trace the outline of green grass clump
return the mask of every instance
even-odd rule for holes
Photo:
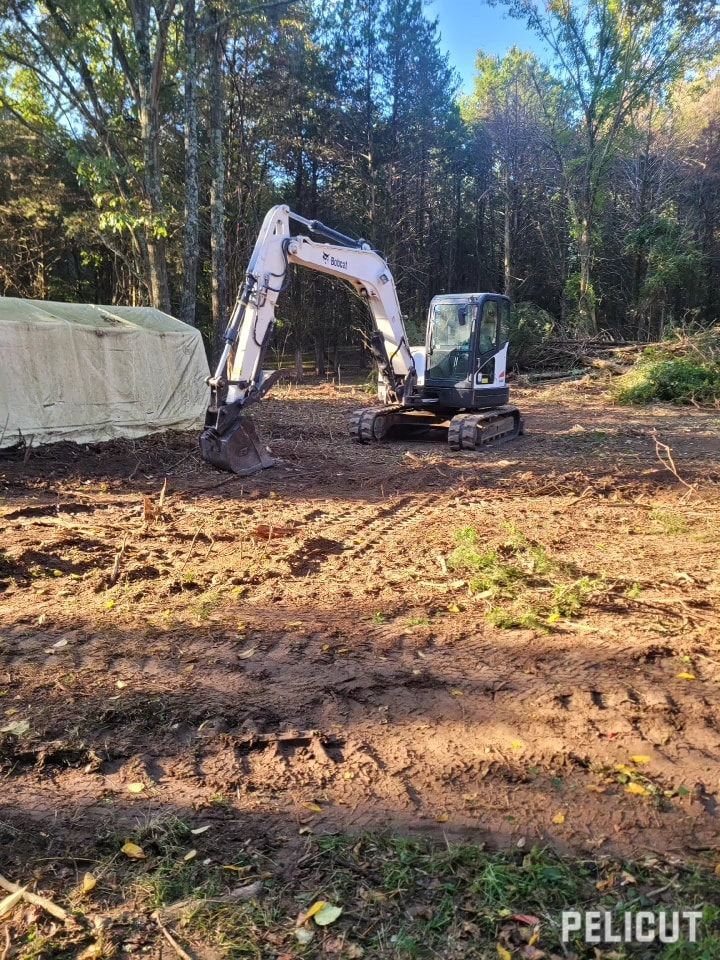
[[[688,526],[685,516],[679,511],[671,508],[663,507],[656,507],[651,512],[650,516],[654,523],[660,528],[663,533],[670,535],[677,535],[687,532]]]
[[[665,353],[661,347],[645,350],[641,358],[630,371],[619,378],[615,388],[615,397],[620,404],[643,404],[660,401],[682,404],[712,404],[720,399],[720,363],[712,359],[705,360],[695,356],[673,356]]]
[[[513,524],[508,526],[509,538],[499,547],[484,546],[478,530],[465,526],[456,532],[456,546],[448,558],[448,567],[454,571],[468,575],[470,590],[477,598],[494,601],[485,617],[490,624],[503,629],[523,628],[548,630],[561,621],[578,617],[583,608],[604,586],[601,580],[580,575],[574,565],[551,557],[545,546],[531,540]]]

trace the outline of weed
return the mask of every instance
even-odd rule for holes
[[[232,806],[232,802],[231,798],[224,794],[220,793],[215,793],[210,798],[210,803],[215,806],[223,808],[229,808]]]
[[[486,615],[488,622],[502,629],[525,628],[546,630],[562,620],[577,617],[592,596],[602,588],[602,581],[584,576],[578,577],[575,565],[552,558],[543,545],[531,540],[515,524],[507,524],[508,540],[499,547],[482,545],[477,530],[465,526],[456,532],[456,546],[448,558],[448,567],[454,571],[470,574],[470,591],[480,599],[494,601]]]
[[[552,597],[552,608],[548,618],[548,622],[557,622],[562,619],[567,619],[577,616],[588,599],[602,587],[601,581],[587,577],[582,578],[567,585],[559,584],[554,587]]]
[[[688,528],[687,520],[681,512],[668,507],[655,507],[650,514],[651,518],[656,525],[667,535],[675,535],[686,533]]]
[[[548,624],[536,613],[530,610],[514,610],[499,606],[493,606],[486,615],[488,623],[501,629],[519,629],[517,628],[548,630]]]
[[[385,614],[379,611],[375,611],[372,616],[372,623],[379,625],[383,624],[387,622],[387,618]]]
[[[197,619],[204,620],[208,619],[218,608],[222,602],[222,598],[217,591],[206,591],[195,605],[193,611]]]
[[[426,616],[409,617],[406,622],[408,626],[429,626],[431,623],[430,617]]]

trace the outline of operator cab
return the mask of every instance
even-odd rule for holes
[[[506,296],[487,293],[441,295],[433,298],[429,308],[423,369],[423,397],[449,409],[486,409],[507,403],[509,396],[506,380],[510,302]]]

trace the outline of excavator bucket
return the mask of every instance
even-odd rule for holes
[[[215,419],[214,425],[207,424],[200,437],[201,454],[204,460],[221,469],[227,470],[241,476],[247,476],[273,466],[275,462],[258,436],[252,420],[240,415],[231,407],[220,407],[215,417],[209,411],[208,420]]]

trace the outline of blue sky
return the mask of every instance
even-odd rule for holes
[[[481,0],[425,0],[425,6],[429,16],[438,18],[442,41],[442,48],[450,53],[451,62],[461,75],[463,83],[462,92],[471,92],[475,56],[478,49],[494,54],[504,54],[512,45],[541,52],[539,41],[527,28],[523,22],[508,17],[502,7],[492,7]]]

